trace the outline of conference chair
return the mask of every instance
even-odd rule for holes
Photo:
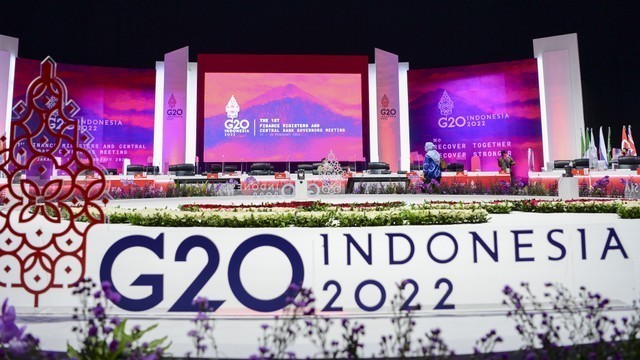
[[[222,164],[221,164],[213,163],[215,164],[211,164],[208,166],[209,168],[208,172],[211,173],[221,173],[222,171]]]
[[[464,171],[464,164],[460,163],[449,163],[448,165],[447,163],[446,170],[444,171],[451,172],[460,172]]]
[[[556,170],[564,170],[566,166],[568,166],[569,165],[571,161],[569,160],[555,160],[554,162],[553,169]]]
[[[159,167],[157,166],[145,166],[145,171],[147,174],[148,175],[158,175],[159,173]]]
[[[581,158],[579,159],[574,159],[573,162],[573,167],[576,169],[588,169],[589,167],[589,159],[587,158]]]
[[[145,170],[145,166],[143,165],[136,164],[132,165],[127,165],[126,169],[127,171],[127,175],[133,175],[142,174]]]
[[[300,164],[297,166],[297,170],[302,170],[307,174],[313,173],[314,168],[313,165],[309,164]],[[317,169],[316,167],[315,169]]]
[[[369,162],[368,165],[369,173],[372,174],[391,174],[390,168],[388,163],[382,162]]]
[[[273,175],[274,173],[273,166],[269,163],[261,162],[257,162],[259,163],[253,163],[248,174],[253,176],[266,175]]]
[[[640,157],[636,156],[620,156],[619,158],[618,156],[618,161],[619,169],[626,169],[635,170],[639,168],[640,166]]]
[[[181,176],[191,176],[195,175],[195,168],[194,164],[188,164],[185,163],[181,164],[177,164],[169,165],[169,167],[168,171],[170,175]]]

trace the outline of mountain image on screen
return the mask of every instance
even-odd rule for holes
[[[362,154],[362,118],[341,115],[338,108],[326,103],[293,84],[275,87],[253,99],[245,100],[236,98],[240,107],[238,120],[249,120],[248,132],[237,133],[233,136],[225,136],[225,121],[229,120],[223,106],[219,114],[205,118],[205,161],[219,161],[224,153],[226,161],[252,160],[250,159],[275,161],[298,160],[316,160],[326,156],[330,149],[346,158],[347,154]],[[267,124],[259,120],[268,118],[268,124],[279,124],[279,127],[260,127]],[[298,129],[321,129],[323,132],[299,132]],[[345,131],[326,131],[337,128]],[[286,128],[293,132],[285,132]],[[271,121],[279,118],[278,122]],[[316,123],[318,127],[311,127]]]

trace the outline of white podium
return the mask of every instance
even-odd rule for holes
[[[304,200],[308,199],[308,189],[307,180],[305,179],[297,179],[295,185],[295,199],[298,200]]]
[[[558,196],[563,200],[577,199],[579,196],[578,178],[574,177],[560,177],[558,181]]]

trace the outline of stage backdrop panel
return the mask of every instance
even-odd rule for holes
[[[516,177],[526,177],[530,168],[539,170],[542,159],[542,136],[537,63],[535,59],[457,67],[413,70],[408,70],[410,142],[411,156],[414,161],[423,158],[425,142],[432,141],[447,163],[464,163],[465,169],[470,170],[471,158],[478,155],[483,171],[498,171],[497,159],[503,149],[507,150],[517,163],[514,169]]]
[[[80,110],[76,116],[79,120],[81,134],[87,134],[85,146],[94,151],[97,161],[106,168],[116,168],[122,170],[123,159],[127,158],[131,160],[131,164],[147,164],[153,155],[153,132],[155,101],[155,70],[99,67],[67,64],[57,64],[57,75],[64,80],[70,98],[78,104]],[[39,75],[40,61],[19,58],[16,62],[16,66],[13,103],[17,103],[23,97],[30,82]],[[56,119],[49,119],[49,126],[57,126]]]
[[[369,108],[363,107],[363,99],[367,99],[367,56],[285,56],[231,55],[200,55],[198,59],[199,119],[198,143],[202,143],[203,160],[207,162],[238,162],[267,161],[276,162],[299,161],[319,161],[331,151],[342,161],[361,159],[368,144],[368,135],[364,130]]]

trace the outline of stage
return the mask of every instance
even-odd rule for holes
[[[262,324],[273,324],[273,302],[294,278],[303,279],[303,286],[312,288],[316,296],[316,309],[336,321],[328,338],[339,339],[341,319],[346,318],[365,324],[364,356],[376,355],[380,336],[391,334],[391,309],[389,301],[397,291],[395,284],[410,278],[416,287],[408,286],[406,295],[415,295],[410,304],[423,306],[415,313],[417,337],[434,328],[441,328],[443,340],[458,354],[471,353],[476,341],[494,328],[504,340],[496,351],[516,350],[522,345],[511,320],[505,317],[502,290],[506,284],[516,289],[522,281],[529,282],[534,292],[541,296],[546,282],[558,282],[575,292],[582,285],[611,299],[612,317],[628,316],[640,289],[640,239],[637,234],[640,220],[625,220],[614,214],[546,214],[513,212],[509,214],[492,214],[486,224],[333,228],[154,228],[117,224],[93,225],[87,233],[85,274],[96,280],[110,280],[129,301],[128,310],[116,307],[113,313],[130,319],[128,324],[159,325],[146,340],[168,336],[172,343],[169,351],[176,357],[194,350],[186,332],[192,329],[195,312],[176,311],[178,297],[187,293],[186,287],[202,277],[201,271],[217,260],[217,264],[196,294],[224,302],[214,313],[216,321],[215,335],[221,357],[244,358],[257,353]],[[75,303],[68,289],[52,289],[40,296],[38,308],[31,307],[32,297],[20,288],[3,289],[17,309],[20,323],[39,336],[44,349],[61,351],[76,340],[70,330],[75,325],[70,316]],[[137,209],[167,208],[176,209],[183,204],[256,204],[293,201],[290,196],[237,196],[111,200],[107,206]],[[426,201],[455,202],[483,202],[530,199],[523,196],[397,195],[367,195],[337,194],[320,196],[311,199],[331,203],[354,203],[400,201],[417,205]],[[158,293],[155,285],[132,285],[141,274],[161,276],[164,290]],[[316,354],[312,343],[300,336],[292,349],[299,357]],[[552,200],[556,197],[534,197],[540,200]],[[217,257],[212,257],[211,246],[217,250]]]

